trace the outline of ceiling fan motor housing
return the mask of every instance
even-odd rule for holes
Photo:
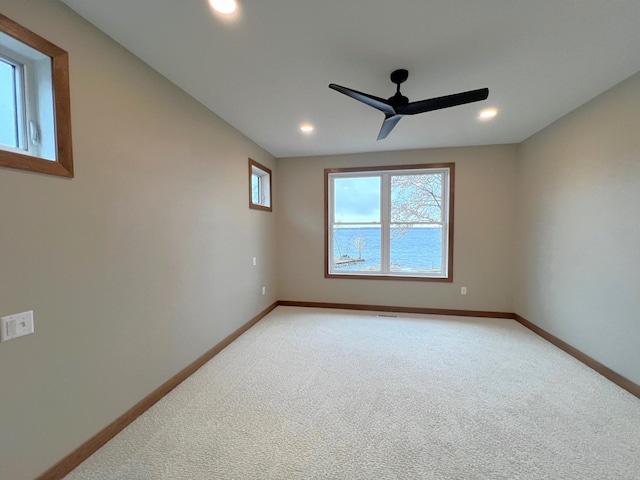
[[[390,76],[391,82],[398,85],[406,81],[408,77],[408,70],[404,69],[399,69],[394,71],[393,71]]]
[[[388,99],[389,103],[395,108],[399,106],[406,105],[410,102],[409,101],[408,98],[404,96],[399,92],[398,92],[393,96],[389,98]]]

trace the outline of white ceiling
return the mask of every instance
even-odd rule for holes
[[[63,0],[66,4],[276,157],[306,156],[359,152],[520,142],[640,69],[640,0],[628,0],[239,0],[242,9],[233,22],[214,16],[206,0]],[[410,75],[401,92],[413,101],[484,87],[491,89],[488,101],[403,118],[386,140],[375,141],[384,117],[380,112],[328,88],[332,82],[387,99],[396,91],[388,76],[396,68],[408,68]],[[490,123],[476,120],[479,110],[490,106],[499,109],[499,116]],[[303,121],[316,125],[315,133],[307,137],[297,129]]]

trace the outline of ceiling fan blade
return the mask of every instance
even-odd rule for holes
[[[393,129],[402,117],[402,115],[387,115],[384,121],[379,134],[376,140],[381,140],[387,137],[388,135]]]
[[[384,99],[360,92],[349,88],[334,84],[330,84],[329,88],[333,89],[348,96],[375,108],[381,111],[387,115],[395,115],[395,109]]]
[[[412,115],[450,107],[485,100],[488,96],[489,92],[488,88],[481,89],[454,94],[420,101],[412,102],[402,106],[397,107],[397,113],[403,115]]]

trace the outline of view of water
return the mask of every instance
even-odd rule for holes
[[[393,236],[399,232],[392,228],[391,253],[391,271],[427,271],[440,270],[442,266],[442,231],[437,228],[411,228],[403,235]],[[366,261],[350,265],[336,267],[340,270],[353,271],[363,270],[375,271],[380,269],[381,261],[381,228],[334,228],[334,256],[337,258],[345,255],[355,259],[360,257]],[[359,254],[357,247],[359,237],[363,246]]]

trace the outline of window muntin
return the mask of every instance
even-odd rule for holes
[[[272,211],[271,200],[271,170],[255,161],[249,158],[249,208],[268,211]]]
[[[413,166],[326,170],[327,206],[326,277],[391,278],[445,281],[452,281],[452,221],[453,164]]]
[[[68,53],[0,14],[0,122],[0,166],[15,168],[62,176],[73,177],[68,69]]]

